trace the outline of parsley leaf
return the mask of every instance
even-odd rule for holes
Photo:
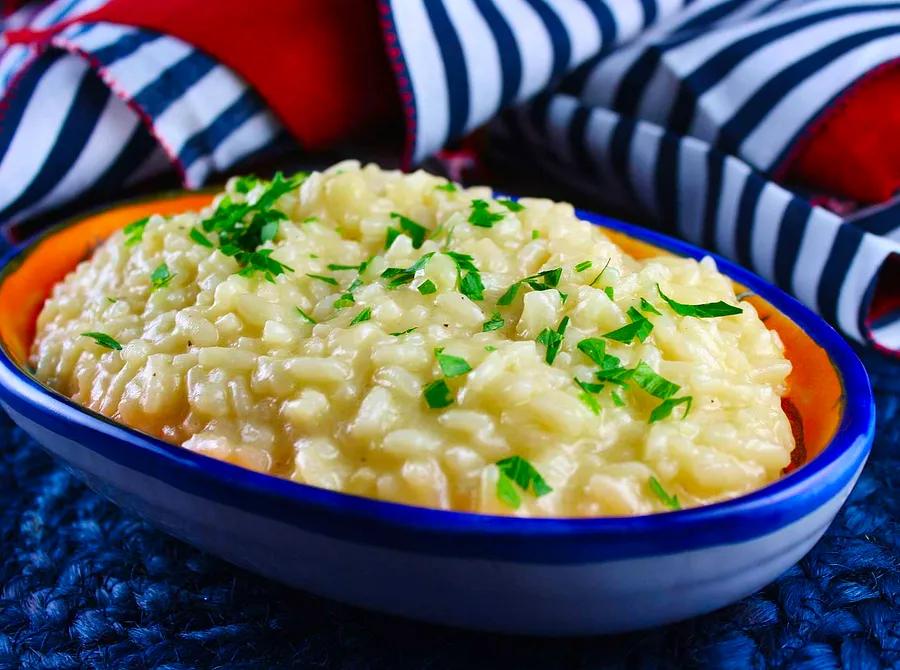
[[[651,476],[649,479],[648,484],[650,489],[659,500],[666,506],[673,510],[678,510],[682,509],[677,497],[677,496],[669,494],[655,477]]]
[[[674,300],[665,295],[657,283],[657,290],[660,296],[671,308],[676,313],[682,316],[693,316],[699,318],[712,318],[742,314],[742,309],[721,301],[693,305],[681,303]]]
[[[490,319],[484,322],[482,328],[482,332],[488,332],[500,329],[504,326],[504,320],[498,311],[494,311],[491,316]]]
[[[604,291],[607,296],[611,301],[615,299],[614,296],[614,289],[612,286],[608,286],[604,288]]]
[[[561,277],[562,271],[561,267],[543,271],[522,279],[521,282],[527,283],[533,290],[545,290],[557,287]]]
[[[354,265],[347,265],[341,264],[329,263],[326,268],[331,271],[340,271],[349,270],[362,271],[362,264]]]
[[[311,324],[316,324],[316,321],[311,317],[303,310],[299,307],[295,307],[295,309],[300,316],[306,321]]]
[[[149,220],[149,217],[144,217],[125,226],[123,230],[126,239],[124,243],[126,247],[131,247],[141,242],[145,228]]]
[[[256,186],[259,180],[255,175],[247,175],[238,177],[235,183],[235,191],[242,194],[247,194]]]
[[[594,415],[599,415],[601,410],[600,404],[596,398],[588,392],[584,391],[579,394],[579,398],[588,408]]]
[[[189,234],[190,238],[195,242],[200,245],[208,248],[214,248],[213,244],[200,230],[196,228],[192,228]]]
[[[371,307],[367,307],[362,310],[350,321],[349,326],[352,326],[362,322],[370,320],[372,312]]]
[[[427,232],[426,228],[409,218],[397,212],[391,212],[390,217],[398,222],[402,231],[410,237],[414,249],[420,248],[424,242]],[[389,240],[388,247],[393,240]]]
[[[642,311],[658,315],[662,314],[648,301],[642,297],[640,301],[640,307]]]
[[[396,289],[412,281],[415,277],[417,272],[425,267],[433,256],[435,252],[429,252],[420,257],[417,261],[408,268],[387,268],[382,272],[381,277],[390,280],[387,287],[392,290]]]
[[[616,384],[622,386],[632,377],[634,371],[617,365],[618,366],[601,369],[595,372],[595,377],[601,381],[604,381]]]
[[[455,401],[449,388],[444,379],[439,379],[429,384],[424,388],[423,395],[429,407],[433,409],[438,409],[446,407],[450,405]]]
[[[629,307],[627,313],[632,322],[613,331],[603,334],[603,337],[609,339],[621,342],[627,344],[636,338],[641,342],[646,340],[653,328],[653,324],[645,317],[633,307]]]
[[[537,336],[536,341],[546,346],[546,352],[545,359],[547,363],[552,365],[558,353],[562,343],[564,334],[569,322],[569,316],[563,317],[555,331],[548,328],[546,328]]]
[[[448,181],[447,183],[435,186],[435,190],[440,190],[449,193],[454,193],[458,191],[458,188],[456,184]]]
[[[153,290],[165,287],[174,277],[175,275],[171,273],[166,263],[162,263],[158,266],[157,266],[151,274],[151,285]]]
[[[589,284],[592,288],[596,283],[603,275],[611,262],[611,258],[609,258],[601,270],[594,278]]]
[[[398,337],[403,335],[408,334],[418,329],[416,328],[418,327],[413,327],[403,331],[395,332],[390,333],[391,336]]]
[[[625,406],[625,402],[619,393],[615,391],[611,392],[611,397],[615,406],[621,407]]]
[[[581,262],[574,266],[574,270],[579,273],[591,268],[593,264],[589,259],[585,261]]]
[[[468,220],[472,225],[480,227],[489,228],[493,227],[494,223],[502,220],[504,215],[499,213],[491,213],[489,210],[489,203],[481,199],[476,199],[471,202],[471,212]]]
[[[506,208],[512,212],[518,212],[522,211],[526,208],[518,202],[514,200],[508,199],[498,199],[496,202]]]
[[[93,339],[100,346],[113,350],[122,350],[122,345],[112,337],[102,332],[85,332],[80,335]]]
[[[473,370],[466,360],[460,357],[444,354],[442,348],[435,349],[435,354],[438,364],[446,378],[450,378],[462,375]]]
[[[352,305],[355,304],[355,299],[351,292],[348,291],[340,295],[337,300],[333,303],[333,309],[338,310],[343,309]]]
[[[521,284],[517,282],[511,285],[507,290],[499,299],[497,303],[500,306],[507,306],[511,304],[519,290]]]
[[[607,356],[605,352],[605,341],[597,338],[585,338],[578,342],[577,348],[581,351],[593,361],[602,367],[606,367],[604,364]]]
[[[540,231],[539,231],[535,229],[531,231],[531,238],[532,240],[536,240],[540,238]]]
[[[573,379],[576,384],[586,392],[594,394],[598,393],[605,388],[603,384],[597,384],[583,381],[575,377]]]
[[[691,408],[692,402],[692,396],[685,396],[678,398],[670,398],[666,399],[651,412],[648,423],[652,423],[667,418],[678,405],[685,404],[685,409],[681,419],[683,419],[687,416]]]
[[[484,286],[482,282],[480,274],[477,272],[468,271],[461,279],[459,283],[460,287],[460,292],[473,300],[482,300],[483,296]]]
[[[657,373],[644,361],[640,361],[637,367],[633,369],[632,380],[639,386],[652,396],[662,399],[667,399],[674,395],[680,389],[679,385],[666,379]]]
[[[326,276],[309,273],[305,273],[307,277],[317,280],[330,285],[337,285],[338,283],[335,278]]]
[[[513,484],[517,485],[524,492],[531,490],[535,497],[540,497],[549,493],[553,490],[533,465],[525,459],[519,456],[513,456],[501,460],[496,463],[499,473],[497,485],[497,497],[511,507],[517,509],[521,503],[521,499]]]
[[[436,285],[429,279],[424,282],[418,286],[418,290],[420,294],[425,295],[434,294],[437,290]]]

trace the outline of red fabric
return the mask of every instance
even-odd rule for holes
[[[257,90],[288,130],[307,148],[321,148],[366,126],[399,115],[398,96],[382,40],[375,3],[371,0],[266,0],[258,4],[244,0],[113,0],[89,14],[72,18],[45,31],[18,30],[7,34],[9,42],[30,42],[43,40],[74,21],[104,21],[147,28],[174,36],[188,42],[234,70]]]
[[[894,61],[870,73],[846,92],[817,119],[806,136],[800,141],[786,164],[776,176],[790,182],[799,183],[816,190],[866,203],[877,203],[888,199],[900,189],[900,61]]]

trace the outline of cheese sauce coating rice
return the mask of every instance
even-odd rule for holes
[[[780,403],[791,368],[777,334],[766,328],[751,305],[737,300],[732,285],[710,259],[630,258],[595,226],[577,219],[572,206],[541,199],[495,200],[487,187],[465,189],[423,172],[406,175],[348,161],[326,171],[272,181],[236,178],[208,209],[167,218],[155,215],[113,235],[56,287],[40,313],[31,361],[39,379],[92,410],[198,453],[327,489],[434,508],[547,517],[633,515],[701,505],[747,493],[777,479],[789,463],[794,440]]]

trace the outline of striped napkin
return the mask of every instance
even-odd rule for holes
[[[268,0],[255,6],[234,0],[59,0],[49,3],[28,2],[4,16],[0,73],[0,223],[14,236],[19,222],[74,201],[109,199],[152,177],[173,172],[191,189],[249,159],[288,150],[321,148],[401,119],[406,128],[405,163],[411,167],[477,129],[485,128],[480,150],[583,193],[586,197],[730,257],[787,290],[840,328],[850,338],[900,355],[900,2],[837,0]]]

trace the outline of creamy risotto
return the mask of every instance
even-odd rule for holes
[[[777,479],[790,460],[794,437],[780,403],[791,368],[777,334],[766,329],[751,305],[741,302],[711,259],[631,258],[592,225],[577,219],[571,206],[540,199],[496,200],[488,188],[463,188],[423,172],[407,175],[346,161],[320,174],[235,179],[203,212],[136,221],[107,241],[55,288],[40,314],[32,358],[37,377],[88,408],[195,452],[318,487],[435,508],[530,516],[632,515],[695,506],[743,494]]]

